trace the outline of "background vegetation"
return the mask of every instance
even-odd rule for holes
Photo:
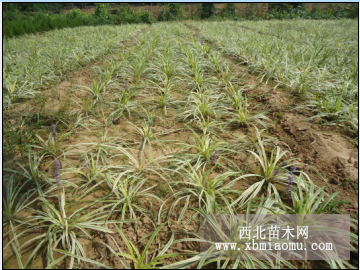
[[[133,8],[139,6],[149,5],[149,3],[140,3],[122,4],[115,10],[110,10],[112,3],[4,3],[3,8],[3,32],[5,37],[10,37],[62,28],[92,25],[116,25],[130,23],[145,23],[150,24],[155,21],[167,21],[187,19],[201,19],[220,20],[224,19],[243,20],[297,19],[323,19],[356,18],[358,15],[358,3],[333,3],[324,9],[315,4],[311,10],[307,10],[304,3],[271,3],[266,10],[261,10],[257,4],[251,4],[245,9],[237,9],[233,3],[228,3],[223,9],[215,9],[215,3],[190,4],[196,6],[195,11],[185,14],[179,3],[159,3],[156,5],[161,7],[160,11],[153,14],[151,12],[142,10],[134,11]],[[91,15],[78,9],[85,7],[95,8],[95,13]]]

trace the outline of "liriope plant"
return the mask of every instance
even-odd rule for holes
[[[107,81],[103,82],[98,81],[94,79],[92,84],[89,86],[79,86],[85,89],[82,91],[84,91],[88,92],[95,100],[97,102],[102,100],[103,93],[106,91]]]
[[[198,163],[205,167],[208,163],[213,165],[218,164],[220,165],[220,160],[223,159],[228,162],[237,167],[227,156],[237,153],[239,149],[235,149],[234,146],[230,146],[231,144],[225,141],[220,141],[213,139],[210,133],[206,133],[207,129],[204,129],[202,134],[198,134],[190,128],[193,133],[193,144],[187,143],[178,143],[181,147],[176,155],[183,160],[187,160],[191,163]],[[196,153],[189,153],[189,149],[196,148]]]
[[[151,143],[155,143],[160,144],[160,141],[158,137],[160,134],[153,132],[149,123],[147,122],[143,122],[140,128],[130,122],[128,123],[135,129],[136,133],[138,136],[140,141],[140,145],[139,152],[141,155],[145,154],[145,149],[146,145],[148,145],[150,156],[151,160],[152,158],[152,150]]]
[[[257,228],[269,220],[264,213],[263,209],[259,208],[255,214],[259,216],[250,220],[250,216],[252,214],[252,203],[250,202],[245,210],[246,217],[236,216],[229,203],[225,198],[225,212],[218,213],[208,212],[206,208],[194,208],[196,215],[200,215],[202,223],[203,229],[210,233],[205,234],[193,232],[190,237],[177,240],[173,243],[194,242],[199,242],[203,249],[199,252],[187,251],[190,258],[167,265],[168,269],[177,269],[190,267],[196,263],[199,269],[210,264],[216,263],[218,269],[232,268],[257,269],[255,268],[272,269],[278,268],[282,264],[291,269],[297,269],[290,262],[282,258],[279,253],[268,250],[262,252],[262,259],[255,255],[253,250],[248,250],[245,245],[250,241],[245,238],[239,239],[239,232],[243,227],[247,227],[252,234],[256,233]],[[303,258],[294,252],[290,251],[298,260]],[[272,201],[266,201],[263,205],[271,207]],[[275,240],[274,238],[273,242],[281,243],[285,242],[284,239]],[[228,248],[223,248],[222,244],[227,244]],[[263,241],[259,239],[255,241]]]
[[[35,246],[24,265],[25,269],[29,266],[41,249],[45,247],[46,255],[46,266],[57,264],[67,257],[63,256],[59,259],[54,259],[54,253],[55,249],[60,247],[73,255],[87,257],[81,243],[78,241],[80,231],[86,237],[93,239],[88,230],[93,230],[105,233],[113,233],[113,231],[102,226],[107,215],[105,210],[109,205],[102,206],[94,210],[88,210],[92,206],[98,202],[87,205],[76,210],[69,215],[65,209],[65,190],[62,186],[59,197],[59,205],[55,206],[43,197],[39,199],[42,201],[44,210],[36,210],[29,220],[30,228],[24,231],[23,234],[34,230],[41,229],[46,232],[32,238],[21,245],[20,250],[37,241]],[[107,224],[111,223],[130,222],[126,220],[119,221],[107,220]],[[74,258],[70,257],[69,268],[74,268]],[[86,211],[87,209],[89,212],[83,215],[80,213]]]
[[[107,244],[97,240],[97,243],[105,245],[114,256],[121,263],[124,268],[131,268],[129,261],[131,262],[135,269],[144,269],[159,268],[160,266],[165,264],[164,260],[168,258],[177,258],[179,255],[179,253],[166,253],[174,242],[174,233],[172,233],[168,242],[154,251],[150,253],[150,247],[164,226],[168,222],[165,222],[158,227],[155,231],[148,234],[139,240],[141,241],[149,237],[149,239],[143,251],[138,248],[136,244],[129,240],[122,231],[122,228],[115,225],[116,230],[125,244],[128,250],[127,254],[121,249],[115,240],[115,238],[110,235],[109,236],[114,242],[116,246],[117,250],[114,250],[113,247]],[[59,250],[55,250],[60,253],[75,259],[75,258],[92,264],[96,267],[102,267],[107,269],[111,267],[90,259],[67,252],[68,251],[57,249]]]
[[[184,205],[177,216],[177,223],[180,223],[191,202],[196,202],[197,208],[203,208],[210,213],[214,213],[222,207],[225,201],[229,201],[225,197],[232,197],[233,194],[236,198],[240,196],[241,192],[240,190],[232,189],[232,186],[238,181],[247,176],[237,176],[238,172],[229,170],[215,176],[212,175],[214,168],[207,170],[201,167],[200,161],[193,165],[189,161],[185,161],[177,167],[179,167],[176,172],[179,176],[172,181],[171,185],[179,186],[182,190],[176,192],[163,203],[160,210],[158,218],[160,219],[160,214],[162,209],[168,200],[172,200],[173,202],[168,212],[169,217],[172,215],[177,206]],[[183,201],[182,205],[179,203]],[[176,180],[179,178],[180,176],[180,180]]]
[[[251,177],[257,181],[249,187],[237,200],[241,205],[250,199],[256,197],[262,188],[266,190],[268,196],[273,194],[276,200],[281,201],[281,197],[279,193],[278,188],[275,184],[285,187],[289,187],[289,182],[294,183],[304,188],[308,188],[308,186],[311,182],[311,180],[307,174],[301,171],[299,176],[295,175],[296,167],[297,162],[294,162],[295,159],[287,159],[283,161],[288,154],[290,154],[287,150],[283,151],[277,146],[273,148],[269,158],[265,149],[263,141],[261,139],[260,134],[257,130],[257,140],[256,151],[248,150],[259,164],[261,168],[257,169],[248,169],[254,173],[244,175],[244,177]],[[290,171],[286,170],[289,168],[290,166]]]
[[[100,164],[95,153],[87,153],[82,157],[83,161],[81,165],[74,167],[71,166],[63,170],[65,175],[69,173],[72,174],[76,174],[77,177],[80,177],[80,180],[76,182],[78,183],[76,193],[82,194],[76,199],[80,200],[84,197],[89,193],[103,184],[105,179],[106,167]]]
[[[37,189],[39,196],[43,194],[44,194],[43,188],[46,186],[51,185],[51,182],[49,178],[42,172],[41,168],[41,164],[44,157],[44,154],[39,157],[36,152],[32,152],[31,149],[28,154],[28,166],[24,166],[22,165],[18,162],[16,162],[17,164],[21,169],[21,171],[14,170],[5,168],[6,169],[3,170],[12,172],[17,174],[25,178],[30,183],[35,185]]]
[[[339,193],[338,191],[329,196],[324,192],[324,188],[317,188],[312,182],[308,188],[303,190],[299,185],[295,188],[289,189],[287,193],[288,197],[288,201],[285,203],[281,203],[277,202],[274,204],[277,208],[276,214],[294,214],[298,215],[295,224],[293,219],[288,219],[290,226],[304,226],[313,227],[314,229],[310,231],[307,239],[303,239],[304,245],[311,239],[312,243],[319,235],[323,239],[331,234],[345,237],[344,236],[349,234],[349,232],[338,228],[334,228],[326,227],[325,229],[319,224],[326,224],[328,218],[326,214],[332,213],[334,208],[338,208],[338,206],[347,202],[346,200],[336,199]],[[333,260],[337,258],[337,254],[330,250],[316,250],[317,256],[321,257],[332,267],[336,266],[338,268],[345,269],[345,266],[353,268],[350,264],[343,260]],[[350,249],[354,252],[358,252],[358,248],[356,248],[358,241],[358,236],[350,231]],[[312,217],[309,215],[317,215],[316,221],[315,219],[306,217]],[[350,219],[351,222],[358,223],[358,221],[354,219]],[[270,209],[268,208],[273,214],[275,212]],[[323,216],[324,223],[322,223],[322,218]]]
[[[207,91],[203,93],[191,92],[188,98],[185,109],[182,113],[177,116],[177,119],[183,121],[187,120],[189,122],[200,120],[203,118],[206,119],[209,117],[215,117],[216,119],[217,113],[215,112],[222,113],[224,107],[216,102],[221,96],[210,92],[211,91]]]
[[[239,101],[239,104],[234,104],[237,108],[234,112],[230,112],[228,115],[229,117],[226,121],[228,125],[231,125],[239,127],[243,126],[248,127],[252,124],[256,124],[260,125],[264,128],[267,129],[266,123],[262,120],[265,120],[269,122],[273,122],[264,114],[266,113],[261,113],[254,115],[250,114],[250,112],[248,108],[249,106],[247,101],[247,97],[245,95],[244,99]]]
[[[128,216],[131,219],[137,220],[139,214],[146,216],[151,220],[149,217],[149,212],[151,212],[151,208],[152,204],[151,199],[154,199],[160,203],[164,202],[160,198],[152,193],[151,192],[157,185],[150,186],[145,188],[144,185],[148,180],[148,178],[141,175],[135,177],[127,176],[124,172],[115,174],[109,173],[105,174],[105,181],[110,189],[111,187],[110,197],[109,195],[105,198],[103,202],[112,206],[109,212],[109,217],[114,211],[118,211],[121,215],[121,219],[125,219],[128,212]],[[150,208],[146,209],[138,203],[145,200],[150,204]]]
[[[110,159],[115,157],[120,154],[118,151],[118,144],[126,146],[127,145],[124,139],[119,137],[109,137],[107,129],[97,141],[92,140],[87,138],[88,142],[84,143],[80,143],[73,145],[68,145],[64,146],[68,150],[66,155],[73,155],[90,154],[96,157],[96,164],[100,164],[106,165]]]
[[[169,158],[165,155],[162,155],[156,158],[147,157],[138,150],[131,149],[118,146],[117,149],[123,156],[125,158],[125,162],[121,164],[113,165],[107,165],[106,168],[113,172],[122,172],[129,177],[134,178],[138,177],[140,175],[145,176],[154,175],[159,177],[166,182],[169,180],[164,176],[166,172],[176,171],[168,169],[161,165],[161,163],[167,162]]]
[[[28,225],[28,221],[23,216],[24,212],[30,212],[34,210],[28,206],[35,202],[38,198],[33,199],[33,195],[36,193],[36,189],[28,189],[29,180],[24,182],[16,180],[14,173],[9,177],[4,179],[6,185],[4,190],[3,201],[3,228],[4,230],[3,237],[9,237],[9,242],[12,241],[11,246],[15,254],[20,268],[24,268],[21,259],[21,251],[18,236],[19,229],[24,229]]]
[[[246,89],[245,87],[240,87],[240,89],[236,89],[234,85],[231,85],[227,87],[226,92],[225,100],[223,101],[225,105],[226,105],[232,108],[230,109],[236,110],[240,109],[245,101],[246,96],[243,95]]]
[[[133,111],[135,113],[138,102],[134,100],[133,100],[135,96],[140,96],[144,95],[138,92],[137,92],[135,87],[129,87],[128,81],[125,82],[125,87],[122,91],[120,95],[115,94],[116,98],[115,102],[110,102],[110,107],[111,105],[112,111],[110,117],[113,121],[119,119],[120,119],[123,114],[127,114],[128,119]]]

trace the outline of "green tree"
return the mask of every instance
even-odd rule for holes
[[[95,15],[99,17],[106,18],[106,19],[109,18],[109,5],[111,4],[107,3],[95,3]]]
[[[292,9],[297,8],[305,8],[305,3],[270,3],[269,6],[269,10],[272,11],[276,11],[284,13],[290,12]]]
[[[158,21],[166,21],[175,19],[181,16],[182,14],[182,10],[179,3],[170,3],[166,4],[162,3],[158,3],[159,6],[164,6],[166,7],[165,10],[160,11],[158,15]]]
[[[214,15],[215,11],[215,7],[214,3],[203,3],[201,6],[200,11],[200,15],[201,19],[205,19],[210,17]]]
[[[235,7],[234,3],[227,3],[225,9],[224,7],[221,11],[221,15],[224,17],[234,17],[236,12],[235,11]]]
[[[180,4],[178,3],[169,3],[168,5],[167,3],[169,15],[174,18],[178,17],[181,13],[180,10]]]

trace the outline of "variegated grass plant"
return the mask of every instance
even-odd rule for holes
[[[204,118],[205,120],[209,117],[217,117],[217,113],[215,112],[222,113],[222,107],[216,102],[222,95],[217,95],[209,92],[201,93],[191,92],[188,98],[184,112],[180,113],[177,118],[180,121],[186,121],[190,122]]]
[[[234,112],[231,112],[228,114],[229,118],[227,121],[228,125],[239,127],[243,126],[248,127],[252,124],[256,124],[260,125],[264,128],[266,129],[267,128],[266,123],[265,124],[264,120],[271,122],[271,119],[268,118],[265,114],[266,113],[261,113],[253,115],[250,112],[248,108],[249,106],[247,102],[247,97],[245,96],[243,100],[238,104],[235,105],[238,107]]]
[[[287,154],[291,154],[286,150],[284,151],[278,146],[272,149],[269,155],[265,149],[263,141],[261,139],[260,134],[257,130],[257,140],[256,151],[248,150],[255,158],[256,163],[249,170],[255,173],[250,174],[244,176],[254,178],[256,182],[249,187],[237,200],[242,204],[247,202],[250,198],[254,198],[260,191],[263,187],[267,192],[267,196],[274,194],[276,200],[281,201],[281,199],[278,190],[278,185],[285,187],[288,186],[289,180],[289,171],[285,169],[297,165],[293,158],[284,160]],[[293,175],[292,182],[304,188],[308,188],[308,185],[311,181],[307,174],[301,171],[299,176]],[[260,167],[254,167],[258,165]]]
[[[44,155],[44,157],[51,156],[56,157],[54,158],[59,158],[61,155],[59,143],[59,142],[56,140],[61,138],[54,138],[54,136],[52,132],[51,131],[48,138],[48,140],[44,141],[46,140],[42,139],[38,134],[37,137],[42,146],[39,146],[35,145],[32,147],[41,149],[41,151]]]
[[[134,178],[138,177],[140,175],[145,176],[154,175],[159,177],[165,181],[168,181],[163,175],[167,169],[160,165],[162,162],[166,162],[166,154],[153,159],[151,158],[146,158],[144,154],[139,153],[139,150],[136,150],[119,146],[117,147],[118,152],[122,154],[125,159],[124,163],[116,165],[108,165],[107,168],[113,172],[119,173],[123,173],[129,177]]]
[[[151,199],[154,199],[161,203],[163,202],[159,197],[149,192],[158,185],[154,185],[149,187],[144,187],[144,185],[148,180],[148,178],[141,175],[134,177],[128,176],[123,172],[116,174],[109,173],[105,174],[105,181],[111,190],[110,194],[105,198],[103,202],[111,206],[111,208],[109,211],[109,217],[112,213],[112,211],[119,211],[119,214],[121,214],[121,219],[125,219],[128,212],[128,217],[131,219],[137,219],[139,214],[143,215],[147,217],[151,220],[149,216],[151,209],[152,204]],[[146,202],[145,204],[150,206],[150,208],[147,208],[140,204],[140,202]],[[135,226],[136,229],[136,223]]]
[[[133,267],[136,269],[143,269],[158,268],[165,263],[162,261],[167,258],[176,257],[180,254],[178,253],[166,253],[174,242],[174,233],[172,233],[168,242],[164,245],[156,249],[152,252],[150,252],[151,246],[163,227],[167,223],[165,222],[158,227],[155,231],[143,237],[139,242],[147,238],[150,238],[142,251],[137,244],[127,239],[121,228],[116,225],[115,226],[116,229],[121,238],[124,242],[128,250],[125,254],[125,251],[121,249],[113,237],[110,234],[109,237],[114,241],[117,250],[114,250],[113,247],[104,242],[97,241],[97,243],[105,245],[115,257],[117,259],[118,259],[124,268],[129,268]],[[110,267],[99,262],[92,260],[79,256],[72,254],[63,250],[56,250],[62,254],[91,263],[96,267],[110,268]],[[130,260],[131,264],[128,264]]]
[[[34,214],[29,218],[28,223],[31,224],[30,228],[22,232],[18,237],[23,234],[39,229],[45,232],[25,242],[20,248],[21,249],[38,240],[39,240],[35,247],[32,251],[24,265],[24,269],[28,267],[42,248],[45,248],[47,265],[52,265],[58,263],[67,256],[63,256],[55,261],[54,254],[54,250],[60,247],[65,250],[74,255],[86,257],[85,251],[78,239],[80,231],[91,240],[92,238],[88,230],[93,230],[105,233],[113,233],[113,231],[107,228],[102,226],[107,215],[105,210],[109,205],[97,207],[93,211],[91,208],[96,202],[80,208],[76,210],[70,215],[66,213],[65,206],[65,189],[61,187],[61,194],[59,200],[59,205],[55,206],[43,197],[40,198],[43,204],[43,210],[35,210]],[[127,222],[126,220],[118,221],[106,220],[107,224],[112,223]],[[74,259],[75,258],[71,257],[69,267],[74,268]],[[85,211],[89,211],[84,216],[80,213]]]
[[[82,194],[76,199],[80,200],[88,194],[103,184],[105,179],[106,167],[100,164],[98,157],[95,153],[85,153],[82,158],[83,162],[82,164],[75,167],[69,167],[64,170],[64,174],[70,173],[74,173],[81,178],[78,182],[76,192]]]
[[[21,252],[19,243],[18,238],[19,229],[27,227],[27,221],[23,214],[26,212],[31,211],[29,206],[37,200],[38,200],[38,197],[33,198],[36,192],[36,189],[28,189],[29,180],[22,182],[15,179],[15,175],[13,174],[9,177],[3,179],[6,183],[5,190],[3,197],[3,208],[2,217],[4,233],[3,234],[3,238],[8,237],[9,241],[8,242],[12,241],[11,246],[15,254],[20,268],[23,268],[21,257]]]
[[[193,144],[185,143],[179,143],[180,146],[182,146],[176,155],[182,160],[186,160],[193,164],[194,163],[198,163],[204,167],[209,164],[222,166],[220,163],[221,158],[225,160],[225,161],[230,163],[237,168],[236,164],[228,158],[226,157],[232,154],[236,154],[240,149],[236,149],[229,143],[225,141],[218,141],[212,138],[213,136],[209,133],[207,133],[207,128],[203,128],[203,133],[200,135],[190,128],[193,133]],[[193,148],[196,148],[196,153],[190,153],[189,150]]]
[[[308,188],[303,190],[299,184],[296,188],[292,188],[290,194],[289,192],[288,204],[275,202],[273,206],[278,206],[274,212],[270,207],[265,208],[271,212],[277,214],[294,214],[299,215],[295,224],[289,226],[312,226],[314,229],[310,231],[307,238],[303,239],[304,245],[310,238],[312,243],[317,237],[328,237],[331,230],[335,234],[341,233],[346,234],[350,233],[350,250],[354,252],[358,252],[358,248],[354,247],[358,244],[358,236],[352,232],[348,232],[342,231],[342,229],[326,227],[325,230],[320,226],[323,214],[326,221],[326,214],[332,213],[333,209],[337,209],[342,204],[346,203],[347,201],[335,198],[340,192],[335,192],[329,196],[324,192],[324,188],[317,188],[312,182]],[[337,257],[335,251],[327,250],[322,251],[320,250],[314,251],[327,262],[331,268],[338,269],[344,269],[347,267],[354,269],[353,266],[344,260],[335,260],[332,258]],[[312,218],[307,218],[310,215],[317,215],[316,221]],[[355,219],[349,219],[356,224],[359,222]],[[288,219],[289,224],[295,220]]]
[[[156,90],[156,99],[152,100],[151,104],[154,104],[152,108],[160,108],[163,110],[165,117],[167,114],[167,109],[168,107],[179,108],[178,103],[179,105],[180,101],[174,98],[171,94],[175,85],[171,82],[174,80],[167,78],[169,77],[165,77],[165,78],[160,84],[154,83],[154,87]]]
[[[92,154],[96,159],[96,164],[102,163],[102,165],[108,164],[109,159],[116,157],[119,154],[118,149],[119,144],[122,145],[127,146],[127,145],[124,139],[119,137],[108,137],[108,131],[106,130],[103,134],[98,140],[97,142],[87,138],[88,143],[79,143],[75,145],[70,145],[66,146],[68,150],[67,155],[83,153]],[[80,149],[77,151],[72,149],[74,148]],[[93,148],[90,151],[89,148]],[[86,150],[83,149],[86,148]]]
[[[49,178],[44,174],[40,168],[41,166],[42,161],[44,157],[44,154],[39,157],[35,152],[29,151],[28,156],[28,166],[24,166],[22,165],[18,162],[16,162],[19,167],[20,167],[22,171],[21,171],[10,169],[5,168],[4,170],[18,174],[20,176],[24,177],[24,179],[30,183],[35,185],[37,189],[39,196],[43,195],[43,188],[47,185],[51,184],[51,182]]]
[[[212,212],[208,212],[206,208],[194,208],[196,215],[201,215],[201,220],[206,224],[207,232],[211,231],[213,233],[204,234],[194,233],[187,233],[194,237],[180,239],[174,242],[199,242],[203,249],[199,252],[188,251],[189,259],[176,262],[166,266],[170,269],[186,268],[196,264],[201,268],[212,263],[216,263],[217,268],[238,268],[253,269],[257,268],[272,269],[278,268],[282,264],[292,269],[296,269],[296,267],[286,260],[282,259],[280,255],[272,251],[266,250],[262,253],[263,257],[261,260],[255,256],[253,252],[246,249],[246,243],[250,241],[247,239],[239,239],[239,231],[242,227],[246,227],[254,233],[258,226],[264,224],[266,221],[265,215],[267,211],[258,207],[255,214],[259,217],[250,221],[249,215],[252,214],[252,203],[250,201],[245,212],[247,214],[246,219],[236,216],[229,203],[225,200],[225,212],[216,213]],[[271,201],[263,203],[267,206],[271,207]],[[226,249],[222,247],[222,244],[227,245]],[[277,240],[280,242],[285,240]],[[204,224],[199,225],[204,227]]]
[[[125,90],[124,88],[119,96],[115,94],[116,98],[115,102],[111,102],[110,105],[112,109],[112,111],[110,115],[112,120],[119,119],[121,118],[124,113],[129,118],[132,112],[135,112],[138,104],[138,102],[133,100],[134,96],[135,96],[136,88],[132,87],[129,87],[128,82],[125,82]]]
[[[152,150],[151,143],[154,142],[160,145],[161,143],[158,137],[161,133],[156,133],[152,130],[150,125],[149,122],[143,122],[140,128],[130,122],[129,123],[135,130],[137,135],[140,142],[139,154],[143,155],[147,155],[145,153],[145,148],[147,144],[148,146],[150,156],[149,156],[151,160],[152,158]]]
[[[192,201],[197,201],[197,208],[201,208],[204,207],[207,212],[213,213],[222,206],[227,199],[225,198],[232,194],[238,197],[241,193],[240,189],[239,191],[231,188],[238,181],[243,178],[243,176],[237,177],[225,183],[225,179],[236,176],[238,173],[230,170],[215,176],[212,175],[214,167],[208,171],[201,167],[201,163],[197,161],[196,165],[192,165],[186,160],[177,171],[181,180],[175,180],[170,183],[173,185],[177,185],[182,189],[175,193],[164,202],[160,209],[161,211],[167,201],[171,199],[173,202],[169,210],[168,215],[170,217],[177,205],[184,205],[178,216],[177,221],[179,224]],[[183,199],[186,203],[180,204],[180,203]],[[160,210],[158,219],[160,219]]]

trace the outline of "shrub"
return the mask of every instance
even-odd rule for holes
[[[83,12],[79,9],[77,8],[73,8],[75,9],[72,9],[64,15],[68,18],[71,19],[79,18],[83,18],[87,16],[88,14],[84,12]]]
[[[122,24],[125,23],[136,23],[136,18],[132,9],[128,6],[123,6],[118,8],[117,14]]]
[[[153,18],[150,12],[146,11],[141,11],[141,10],[134,13],[134,11],[128,6],[123,6],[118,9],[117,16],[118,16],[118,20],[120,20],[121,24],[128,23],[145,23],[149,24],[153,23]]]
[[[19,16],[16,11],[15,9],[15,11],[11,10],[4,12],[3,15],[3,20],[6,21],[14,20],[19,17]]]
[[[154,23],[153,22],[153,18],[150,12],[146,11],[140,11],[138,12],[139,14],[140,22],[150,24]]]

